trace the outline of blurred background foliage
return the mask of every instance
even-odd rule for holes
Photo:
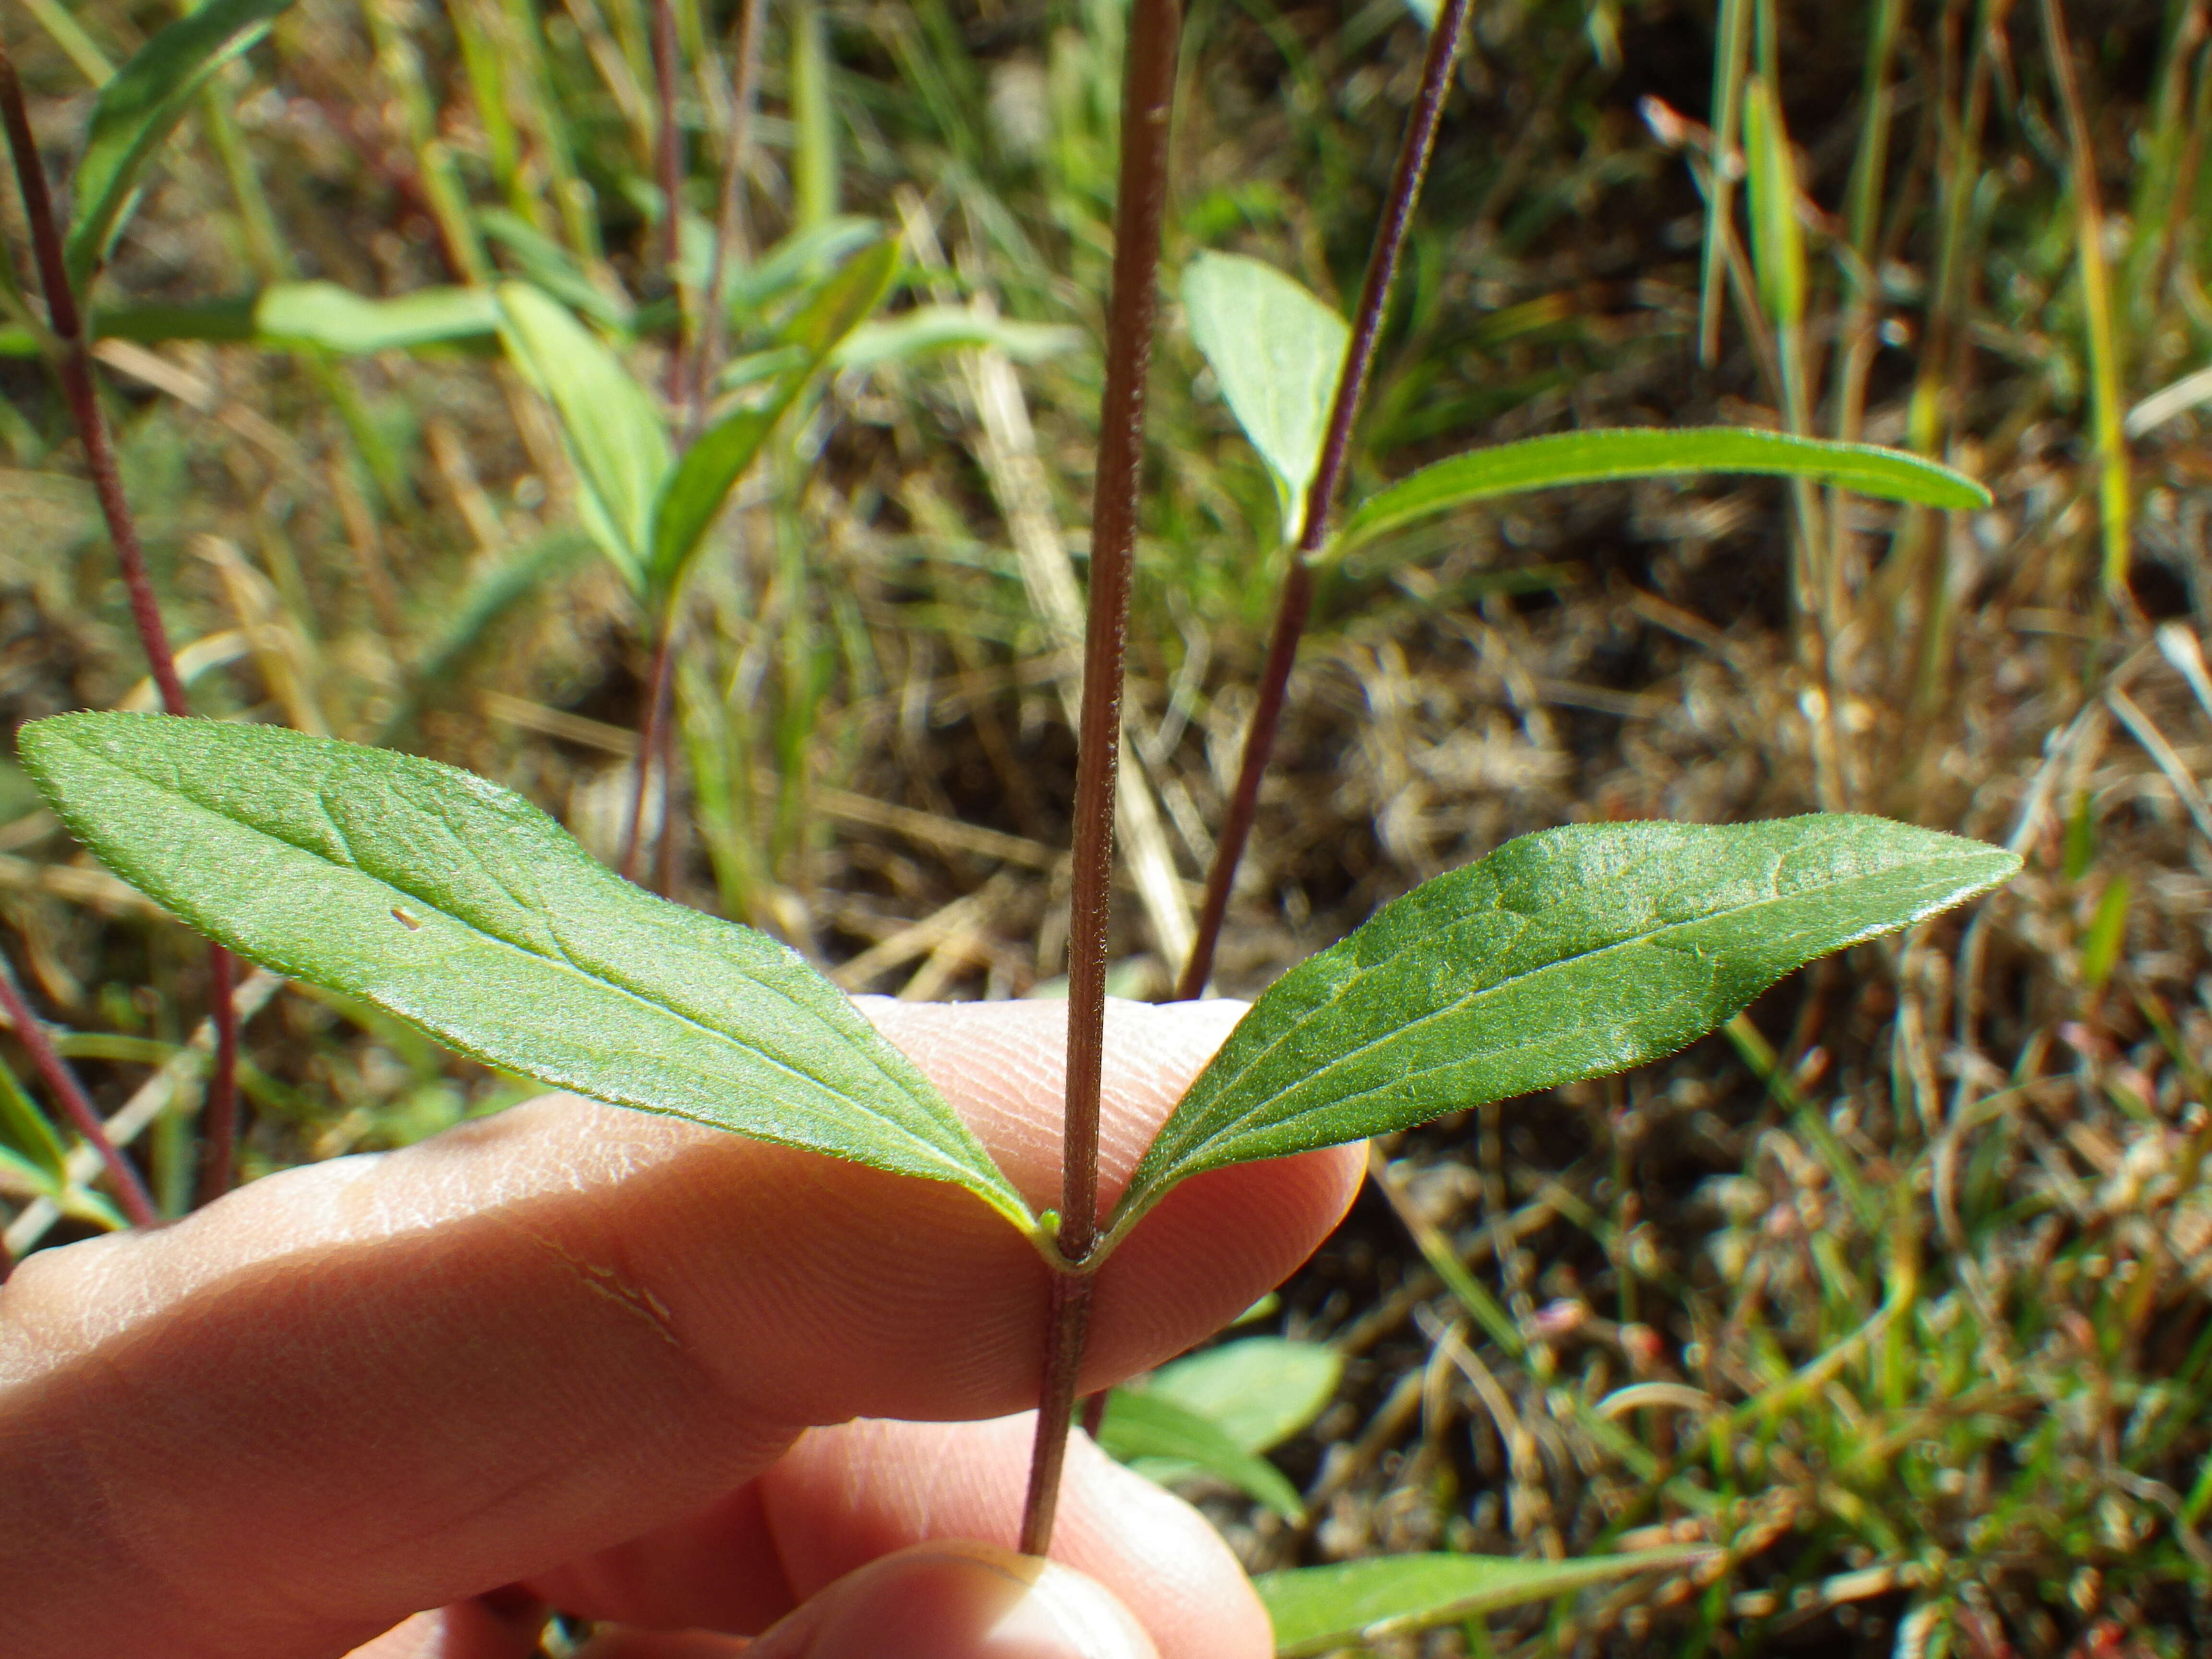
[[[1588,817],[1720,819],[1856,807],[2014,843],[2030,871],[1979,913],[1812,969],[1674,1062],[1398,1137],[1341,1233],[1251,1326],[1327,1348],[1325,1393],[1239,1438],[1241,1486],[1158,1455],[1257,1569],[1427,1548],[1555,1558],[1659,1541],[1717,1545],[1705,1567],[1384,1640],[1397,1653],[2182,1654],[2212,1640],[2212,1206],[2204,1194],[2212,692],[2198,644],[2210,576],[2212,28],[2204,1],[1490,0],[1478,9],[1353,461],[1364,489],[1474,443],[1596,424],[1746,423],[1914,447],[1984,477],[1998,502],[1974,515],[1893,508],[1762,481],[1651,482],[1522,498],[1369,547],[1326,581],[1220,960],[1221,989],[1248,994],[1404,889],[1524,830]],[[1122,11],[1116,0],[793,0],[765,9],[749,116],[729,5],[678,0],[683,212],[676,265],[661,257],[650,10],[636,0],[301,0],[204,93],[167,148],[92,299],[127,478],[198,710],[418,749],[521,788],[612,861],[623,837],[653,653],[653,619],[579,525],[577,476],[550,406],[501,354],[487,285],[536,283],[653,388],[705,320],[725,156],[739,153],[720,389],[741,403],[788,369],[793,319],[872,240],[902,250],[892,287],[799,394],[711,532],[674,615],[674,752],[661,879],[676,897],[775,931],[853,989],[920,998],[1049,994],[1063,969],[1073,635],[1095,433]],[[1126,818],[1116,988],[1160,995],[1233,766],[1281,558],[1277,501],[1171,306],[1157,360],[1129,691],[1132,777],[1151,827]],[[1192,0],[1185,50],[1168,275],[1202,248],[1256,255],[1339,303],[1355,290],[1420,55],[1404,0]],[[195,943],[76,853],[12,769],[0,769],[0,901],[13,960],[174,1209],[189,1187],[204,959]],[[0,717],[151,701],[33,306],[9,293],[0,373]],[[367,1009],[264,981],[248,1034],[249,1172],[413,1140],[519,1095]],[[70,173],[97,86],[174,12],[158,3],[27,0],[5,21],[52,172]],[[112,1214],[10,1095],[0,1188],[15,1252],[110,1225]],[[1243,1422],[1186,1375],[1163,1399]],[[27,243],[13,193],[0,210],[21,283]]]

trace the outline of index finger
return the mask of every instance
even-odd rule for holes
[[[995,1417],[1035,1402],[1046,1273],[1029,1244],[963,1192],[569,1098],[548,1098],[395,1154],[338,1160],[268,1178],[163,1232],[114,1237],[31,1258],[0,1292],[0,1597],[27,1650],[61,1658],[131,1651],[283,1659],[354,1646],[409,1613],[529,1575],[687,1516],[769,1465],[803,1427],[857,1417]],[[1339,1216],[1357,1181],[1358,1158],[1337,1152],[1215,1172],[1170,1195],[1101,1272],[1086,1380],[1093,1387],[1167,1357],[1225,1321],[1301,1261]],[[991,1004],[958,1013],[885,1018],[1017,1180],[1034,1190],[1060,1109],[1053,1010]],[[1119,1007],[1109,1031],[1109,1164],[1146,1139],[1227,1026],[1220,1010]]]

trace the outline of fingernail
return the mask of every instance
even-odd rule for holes
[[[840,1580],[762,1638],[748,1659],[1158,1659],[1152,1644],[1127,1612],[1100,1584],[1069,1569],[982,1544],[963,1541],[923,1545],[881,1559]]]

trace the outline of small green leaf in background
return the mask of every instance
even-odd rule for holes
[[[924,305],[887,319],[861,323],[831,355],[838,369],[865,369],[888,362],[903,362],[945,350],[966,348],[998,349],[1016,363],[1034,363],[1071,349],[1081,342],[1079,331],[1069,326],[1010,320],[968,306]]]
[[[70,1184],[63,1142],[36,1103],[29,1097],[10,1068],[0,1061],[0,1157],[43,1194],[52,1197],[66,1190]]]
[[[1885,499],[1959,510],[1986,507],[1992,498],[1983,486],[1955,471],[1915,455],[1877,447],[1796,437],[1758,428],[1612,428],[1559,434],[1479,449],[1425,467],[1362,503],[1349,517],[1332,545],[1338,554],[1401,526],[1475,501],[1531,490],[1626,478],[1704,473],[1748,473],[1796,477]]]
[[[757,325],[762,313],[805,285],[817,271],[839,265],[853,253],[883,237],[883,226],[874,220],[854,216],[840,216],[794,230],[750,264],[730,264],[724,278],[732,322],[741,328]],[[703,288],[708,274],[703,265],[689,277],[693,286]]]
[[[784,329],[782,344],[801,355],[783,371],[764,404],[738,410],[702,433],[671,472],[654,508],[648,590],[657,605],[673,594],[687,566],[736,483],[751,465],[776,426],[837,347],[878,305],[899,271],[901,258],[898,244],[885,238],[852,258],[830,277]]]
[[[514,213],[500,208],[479,210],[477,222],[489,239],[503,248],[520,276],[583,317],[613,332],[628,334],[637,323],[636,313],[625,297],[609,292],[594,283],[564,246]]]
[[[645,592],[651,563],[654,506],[674,460],[666,425],[654,401],[605,343],[562,306],[531,284],[510,282],[499,288],[502,338],[516,367],[553,404],[579,474],[584,523],[638,592]]]
[[[292,0],[210,0],[159,29],[101,89],[94,106],[85,151],[72,181],[75,216],[64,241],[64,262],[71,288],[81,294],[112,246],[133,207],[146,167],[210,74],[257,42]]]
[[[1334,393],[1349,340],[1349,327],[1337,313],[1292,279],[1264,263],[1243,256],[1208,252],[1195,256],[1185,268],[1181,291],[1194,340],[1213,370],[1234,416],[1271,472],[1280,493],[1287,540],[1297,538],[1305,493],[1317,468]]]
[[[1342,1355],[1327,1345],[1271,1336],[1240,1339],[1172,1362],[1153,1371],[1145,1384],[1146,1391],[1213,1420],[1240,1448],[1255,1452],[1268,1450],[1311,1423],[1333,1400],[1343,1372]]]
[[[501,321],[499,301],[487,289],[452,286],[431,287],[388,299],[368,298],[328,281],[275,283],[263,290],[253,306],[253,332],[267,344],[313,346],[350,356],[495,335]]]
[[[468,1056],[597,1098],[967,1188],[1027,1234],[1033,1222],[1026,1206],[972,1134],[919,1072],[798,955],[765,935],[653,897],[597,863],[554,822],[520,797],[471,774],[420,758],[310,737],[283,728],[158,716],[85,712],[27,724],[18,737],[22,761],[70,829],[111,867],[213,939],[276,971],[372,1002]]]
[[[1802,226],[1798,219],[1798,186],[1795,163],[1779,105],[1771,85],[1763,76],[1753,75],[1746,84],[1743,115],[1752,248],[1760,299],[1770,323],[1791,331],[1802,325],[1808,279]]]
[[[1638,1574],[1676,1570],[1713,1553],[1697,1546],[1620,1555],[1555,1561],[1437,1553],[1379,1558],[1338,1565],[1261,1574],[1253,1581],[1273,1625],[1279,1659],[1291,1659],[1373,1642],[1484,1613],[1543,1601]]]
[[[1283,1474],[1264,1458],[1238,1445],[1216,1421],[1147,1389],[1116,1389],[1111,1392],[1098,1443],[1111,1455],[1126,1463],[1159,1458],[1220,1479],[1295,1523],[1304,1516],[1299,1495]]]
[[[2131,899],[2131,885],[2124,875],[2115,875],[2104,890],[2085,934],[2081,954],[2081,977],[2091,990],[2102,990],[2119,963],[2124,944],[2129,909]]]
[[[1256,1001],[1184,1097],[1143,1158],[1114,1215],[1115,1239],[1162,1194],[1188,1176],[1225,1164],[1285,1155],[1408,1127],[1447,1113],[1657,1060],[1721,1024],[1784,975],[1825,954],[1916,922],[2000,884],[2020,868],[2016,854],[1962,838],[1859,815],[1814,815],[1719,828],[1655,823],[1572,826],[1527,836],[1390,903],[1353,934],[1286,973]]]

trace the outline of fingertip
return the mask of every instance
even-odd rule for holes
[[[927,1543],[878,1559],[839,1580],[763,1635],[749,1651],[750,1659],[1158,1659],[1158,1651],[1133,1616],[1102,1584],[1068,1567],[969,1540]]]

